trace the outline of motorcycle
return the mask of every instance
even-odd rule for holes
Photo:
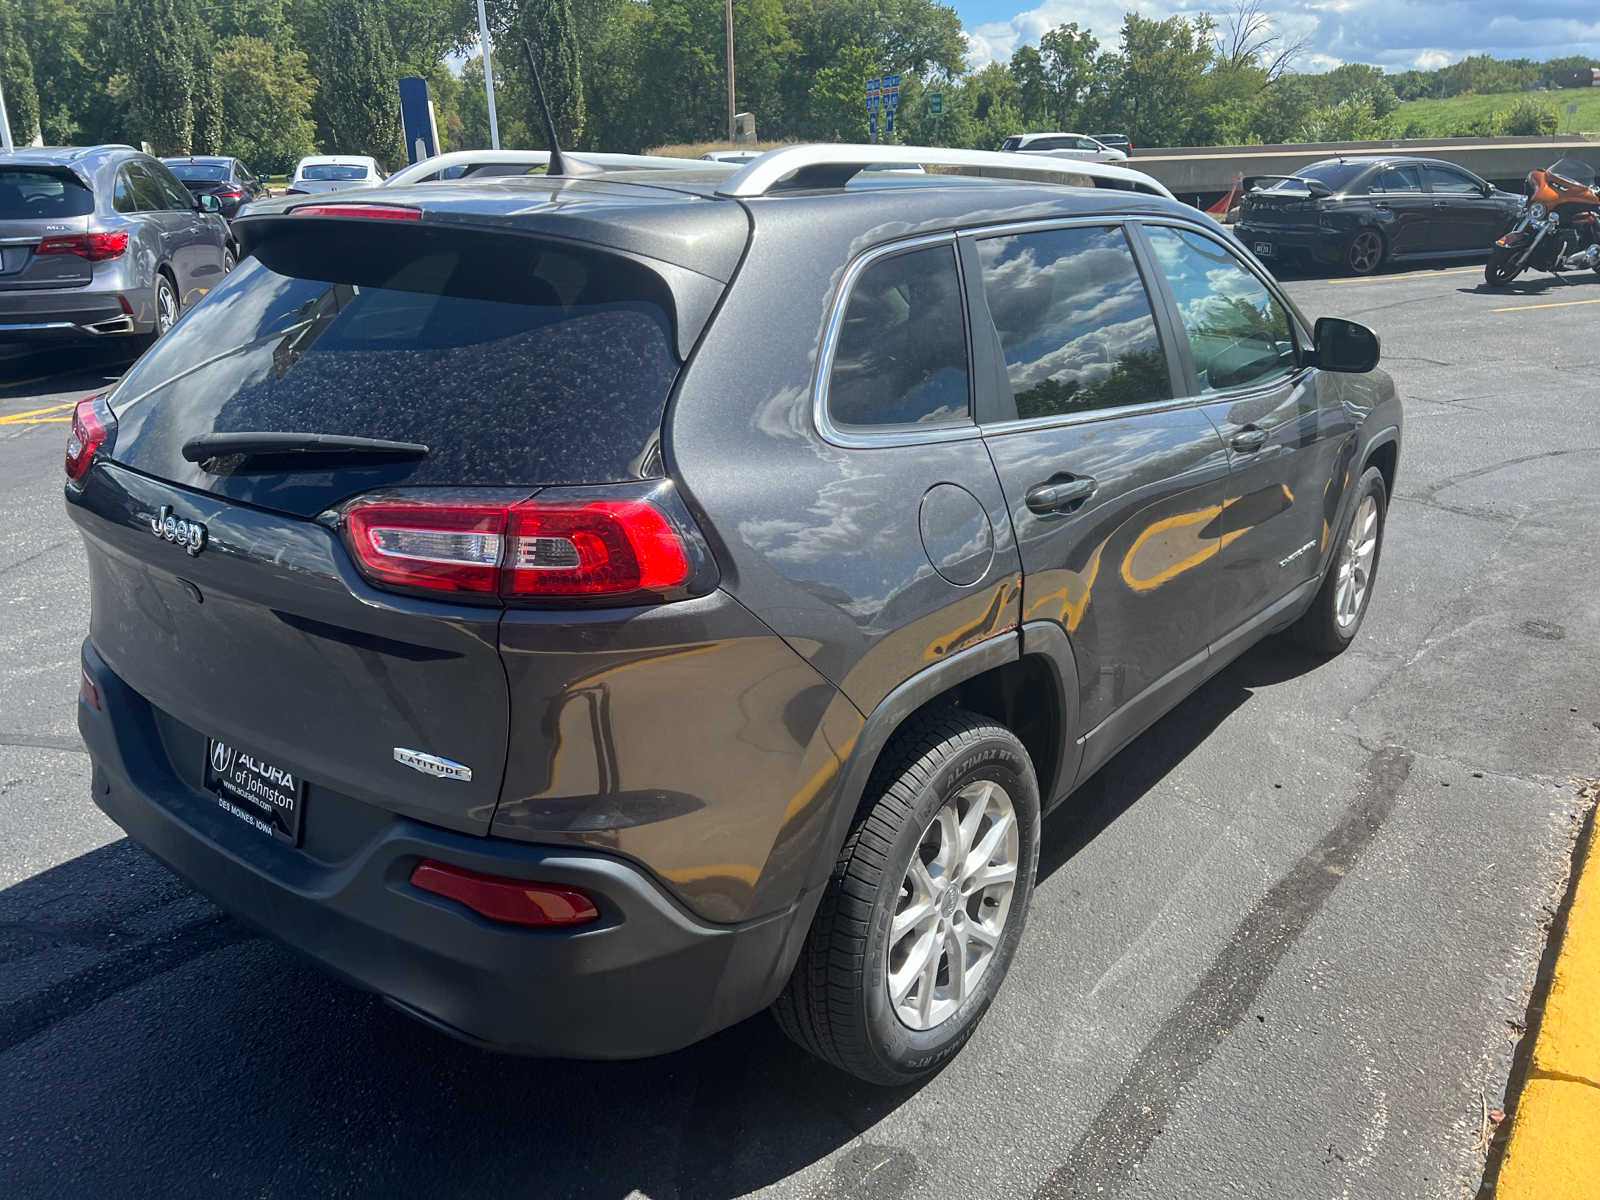
[[[1600,201],[1594,168],[1579,160],[1564,158],[1545,170],[1531,170],[1527,180],[1528,199],[1515,226],[1495,243],[1485,270],[1485,282],[1492,287],[1504,286],[1529,268],[1554,273],[1591,268],[1600,274]]]

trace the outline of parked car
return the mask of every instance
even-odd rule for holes
[[[1128,135],[1120,133],[1102,133],[1089,135],[1096,141],[1110,148],[1118,150],[1127,155],[1132,155],[1133,145]]]
[[[1066,132],[1045,132],[1007,136],[1000,149],[1006,152],[1037,154],[1104,162],[1116,162],[1128,158],[1122,150],[1109,147],[1095,139],[1082,134]]]
[[[269,191],[262,179],[237,158],[217,156],[191,156],[161,159],[185,187],[196,196],[207,194],[215,196],[221,207],[222,215],[231,220],[243,204],[269,196]]]
[[[699,157],[703,160],[731,163],[746,163],[760,156],[764,151],[752,149],[725,149],[706,152]]]
[[[286,188],[286,194],[316,194],[381,185],[385,176],[375,159],[369,156],[334,155],[330,156],[307,156],[299,160]]]
[[[25,343],[165,334],[183,311],[220,282],[234,264],[237,252],[215,196],[193,196],[160,161],[123,145],[94,147],[22,149],[0,155],[0,341]]]
[[[1511,227],[1521,211],[1522,197],[1499,189],[1460,166],[1434,159],[1368,154],[1323,160],[1248,190],[1240,202],[1234,234],[1264,260],[1309,261],[1357,275],[1368,274],[1393,261],[1487,255],[1497,239]]]
[[[109,392],[78,405],[67,460],[67,508],[87,543],[92,614],[78,712],[96,803],[134,838],[219,903],[431,1025],[483,1045],[564,1056],[638,1057],[684,1046],[769,1006],[799,1044],[862,1079],[903,1085],[953,1056],[984,1014],[1018,948],[1039,856],[1040,820],[1134,736],[1256,641],[1283,628],[1326,655],[1355,638],[1372,592],[1401,437],[1401,409],[1370,330],[1334,317],[1312,323],[1215,222],[1170,198],[1135,192],[1108,166],[1101,189],[930,173],[861,181],[872,162],[981,166],[971,151],[794,145],[745,166],[426,184],[311,205],[275,198],[239,220],[243,265]]]

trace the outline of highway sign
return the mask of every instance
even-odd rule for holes
[[[938,116],[942,114],[942,93],[934,92],[929,94],[928,99],[929,111],[930,115]]]

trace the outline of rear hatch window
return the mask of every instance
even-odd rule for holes
[[[309,517],[361,490],[398,485],[532,486],[623,481],[658,473],[656,453],[663,411],[676,375],[671,294],[660,276],[635,261],[589,248],[529,237],[429,229],[421,222],[355,222],[307,218],[258,244],[250,257],[133,368],[111,398],[119,423],[113,457],[137,471],[262,507]],[[423,444],[429,453],[417,461],[283,464],[265,460],[185,460],[184,443],[205,433],[331,433]]]
[[[74,174],[64,169],[0,167],[0,220],[57,220],[88,215],[94,210],[93,194]]]

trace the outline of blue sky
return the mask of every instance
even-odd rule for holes
[[[1374,63],[1394,72],[1414,67],[1433,68],[1475,53],[1541,60],[1569,54],[1600,56],[1600,8],[1591,1],[1547,0],[1535,5],[1512,4],[1511,0],[1446,0],[1432,4],[1417,0],[1265,0],[1265,9],[1280,31],[1308,43],[1297,70],[1324,70],[1348,61]],[[1115,44],[1123,13],[1132,7],[1149,17],[1223,11],[1229,4],[1166,0],[1136,4],[1123,0],[948,0],[960,15],[970,43],[969,63],[974,69],[993,59],[1006,60],[1017,45],[1036,44],[1043,31],[1070,20],[1091,30],[1107,47]]]

